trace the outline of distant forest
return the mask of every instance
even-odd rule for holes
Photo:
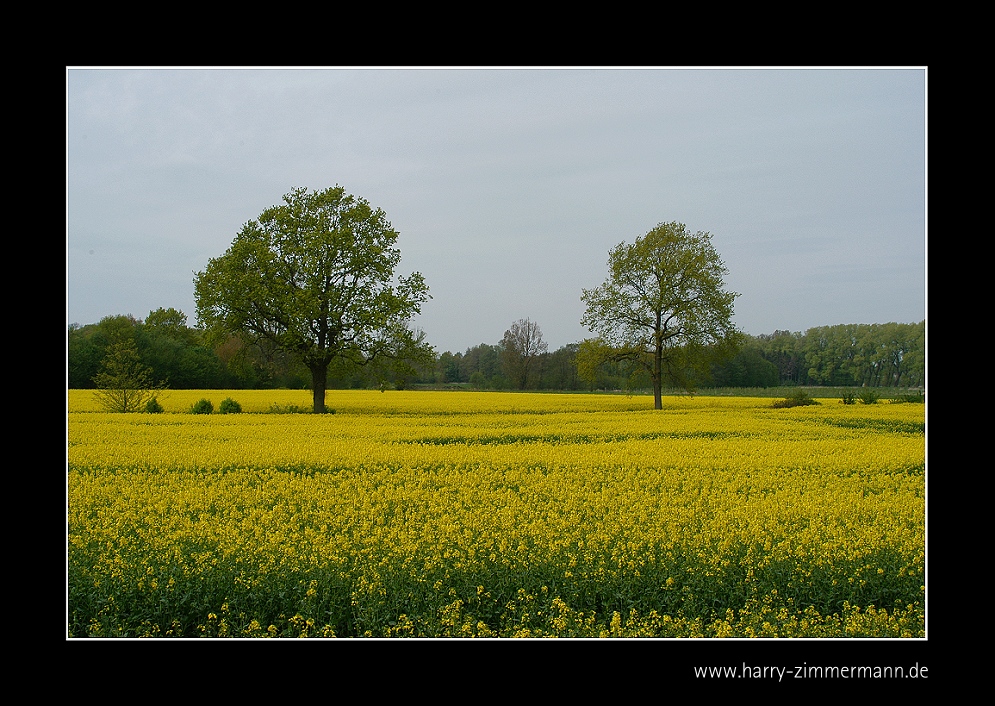
[[[803,333],[779,330],[767,335],[745,335],[743,344],[734,356],[711,366],[710,373],[696,381],[699,388],[729,387],[758,388],[785,386],[884,387],[923,388],[925,384],[925,320],[919,323],[845,324],[811,328]],[[234,337],[217,346],[206,345],[201,330],[187,326],[187,316],[174,309],[157,309],[144,320],[125,315],[107,316],[98,323],[68,326],[67,376],[69,389],[92,389],[109,344],[129,339],[135,341],[143,364],[151,370],[154,380],[174,389],[243,389],[276,388],[309,389],[310,371],[286,353],[258,346]],[[464,351],[435,354],[433,362],[361,366],[330,371],[328,389],[438,387],[502,390],[524,389],[553,391],[640,390],[650,387],[647,376],[624,364],[607,364],[598,369],[595,381],[580,379],[576,363],[579,342],[534,355],[523,374],[521,355],[514,355],[500,343],[481,343]]]

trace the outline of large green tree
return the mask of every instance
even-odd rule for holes
[[[237,334],[271,343],[298,356],[311,371],[314,412],[323,412],[329,365],[364,365],[423,344],[407,325],[430,295],[421,273],[395,277],[401,254],[395,246],[398,236],[381,209],[374,209],[365,199],[348,194],[340,185],[319,191],[296,188],[283,197],[283,204],[266,209],[257,220],[246,222],[225,254],[209,261],[205,270],[196,274],[194,282],[199,324],[220,337]]]
[[[665,379],[690,389],[694,386],[695,372],[705,371],[714,354],[732,351],[742,336],[732,323],[734,301],[738,294],[726,291],[723,279],[727,271],[707,232],[690,232],[684,224],[673,222],[660,224],[632,244],[620,243],[609,252],[607,280],[597,288],[583,290],[581,297],[587,308],[580,322],[597,336],[584,342],[578,354],[578,367],[589,376],[599,362],[630,360],[647,370],[653,387],[655,409],[662,409],[662,386]]]

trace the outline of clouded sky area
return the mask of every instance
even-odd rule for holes
[[[734,322],[749,335],[849,323],[920,322],[926,314],[926,68],[107,68],[66,68],[67,323],[94,324],[107,315],[130,314],[141,320],[158,307],[180,309],[196,325],[193,275],[227,250],[240,228],[296,187],[320,190],[336,185],[382,209],[399,234],[400,274],[421,271],[433,295],[415,322],[439,353],[498,343],[513,322],[526,317],[539,324],[551,351],[592,335],[581,326],[581,291],[604,282],[610,248],[632,242],[662,222],[681,221],[692,231],[707,231],[727,268],[726,287],[737,293]]]

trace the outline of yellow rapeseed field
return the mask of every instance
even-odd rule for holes
[[[404,637],[925,637],[925,410],[922,404],[843,405],[831,399],[812,406],[776,410],[765,398],[665,397],[663,410],[653,410],[651,397],[612,395],[391,391],[329,391],[327,415],[266,413],[276,408],[311,407],[307,391],[166,391],[161,415],[101,413],[90,391],[68,392],[68,636],[257,637],[277,636]],[[201,397],[218,405],[228,396],[240,403],[242,414],[189,414]]]

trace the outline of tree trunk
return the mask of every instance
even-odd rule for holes
[[[651,376],[654,390],[654,409],[658,410],[662,410],[662,372],[663,344],[664,326],[662,316],[662,310],[658,307],[655,313],[656,319],[654,330],[654,351],[653,368]]]
[[[654,356],[653,372],[651,376],[654,392],[654,409],[658,410],[662,410],[662,346],[657,345]]]
[[[326,413],[325,398],[327,379],[327,363],[315,363],[311,365],[313,397],[313,413],[318,414]]]

